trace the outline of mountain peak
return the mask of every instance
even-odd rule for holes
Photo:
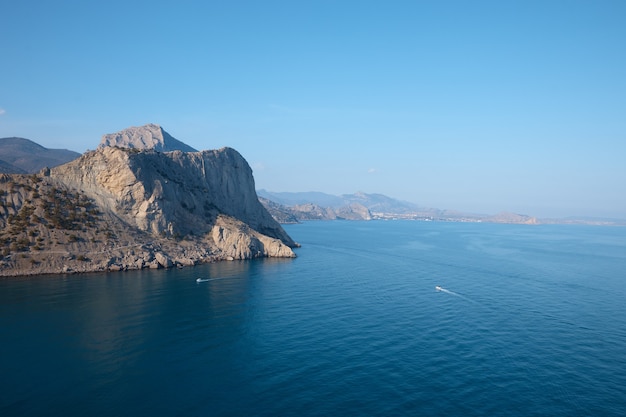
[[[123,148],[148,149],[153,149],[157,151],[164,152],[179,150],[186,152],[197,152],[197,150],[174,138],[159,125],[155,124],[145,124],[147,125],[136,127],[130,127],[116,133],[108,134],[103,135],[100,144],[97,148],[103,148],[109,146],[115,146]]]

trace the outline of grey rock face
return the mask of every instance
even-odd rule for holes
[[[152,151],[137,151],[106,147],[85,154],[76,161],[51,170],[50,176],[84,192],[101,206],[140,230],[156,236],[175,237],[190,235],[203,235],[211,230],[219,214],[227,215],[243,222],[256,232],[280,240],[290,248],[297,245],[259,202],[256,193],[251,169],[243,157],[232,148],[189,153],[178,151],[163,153]]]
[[[149,124],[138,127],[131,127],[116,133],[103,135],[100,144],[97,148],[110,147],[116,147],[138,149],[151,149],[161,152],[167,152],[177,150],[185,152],[196,152],[197,150],[174,138],[157,124]]]
[[[223,216],[219,216],[211,232],[212,239],[223,255],[228,259],[248,259],[262,257],[294,257],[293,251],[279,239],[275,239],[249,229],[246,225],[232,218]]]
[[[164,268],[170,268],[174,265],[173,264],[172,260],[166,255],[160,252],[156,252],[158,253],[155,253],[155,258],[159,265],[163,267]]]

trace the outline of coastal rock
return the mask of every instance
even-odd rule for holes
[[[223,255],[230,259],[246,259],[262,257],[296,257],[291,248],[286,245],[280,240],[263,235],[251,229],[246,225],[234,219],[220,216],[217,221],[212,230],[211,235],[216,246]]]
[[[167,256],[160,252],[155,253],[155,259],[156,261],[161,267],[166,268],[170,268],[174,265],[173,264],[172,260]]]
[[[196,152],[141,150],[106,146],[84,154],[74,161],[36,174],[26,175],[0,174],[0,238],[6,243],[0,257],[0,276],[123,270],[147,268],[168,268],[229,259],[248,259],[258,257],[294,257],[293,248],[298,246],[272,217],[258,200],[250,167],[242,156],[232,148]]]
[[[156,236],[175,237],[206,234],[211,230],[218,214],[224,214],[240,220],[257,232],[280,240],[288,246],[293,247],[297,245],[259,202],[255,189],[252,171],[246,161],[238,152],[231,148],[198,152],[184,152],[178,151],[161,153],[150,150],[141,152],[125,149],[107,147],[85,154],[77,160],[51,170],[50,177],[82,191],[96,201],[97,205],[113,213],[133,227]]]
[[[182,257],[178,259],[178,265],[183,266],[193,266],[197,263],[191,258]]]

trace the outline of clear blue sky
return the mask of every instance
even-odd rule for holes
[[[103,134],[155,122],[175,137],[201,150],[229,146],[239,150],[253,168],[257,187],[277,191],[321,191],[333,194],[357,192],[381,193],[425,206],[486,213],[509,211],[539,216],[593,215],[626,218],[626,1],[577,0],[559,1],[178,1],[3,1],[0,7],[0,137],[21,136],[51,148],[68,148],[79,152],[96,148]]]

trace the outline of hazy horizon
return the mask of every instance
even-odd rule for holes
[[[492,214],[504,211],[543,217],[584,216],[626,219],[626,56],[622,53],[626,39],[626,3],[620,1],[434,2],[277,2],[222,4],[193,1],[182,4],[113,1],[99,4],[62,0],[58,2],[10,2],[4,8],[5,22],[0,30],[3,40],[3,75],[0,80],[0,137],[26,137],[48,148],[65,148],[80,152],[96,148],[103,134],[155,122],[176,138],[199,150],[229,146],[239,151],[253,168],[257,188],[280,192],[318,191],[330,194],[378,193],[426,207]]]
[[[541,219],[593,219],[616,220],[626,220],[626,217],[593,215],[578,215],[574,214],[568,215],[557,214],[551,215],[547,211],[542,214],[520,211],[515,211],[504,209],[497,211],[485,211],[466,209],[455,207],[440,207],[430,206],[413,201],[406,200],[383,193],[371,193],[359,190],[353,192],[339,193],[335,194],[326,192],[322,190],[294,191],[286,191],[270,190],[257,187],[257,192],[261,190],[271,194],[292,193],[296,194],[301,193],[305,194],[318,193],[325,194],[330,196],[341,197],[345,195],[350,195],[358,193],[373,194],[381,194],[387,197],[403,202],[411,203],[416,205],[422,209],[434,209],[456,211],[464,214],[481,215],[495,215],[503,213],[510,213],[535,217]]]

